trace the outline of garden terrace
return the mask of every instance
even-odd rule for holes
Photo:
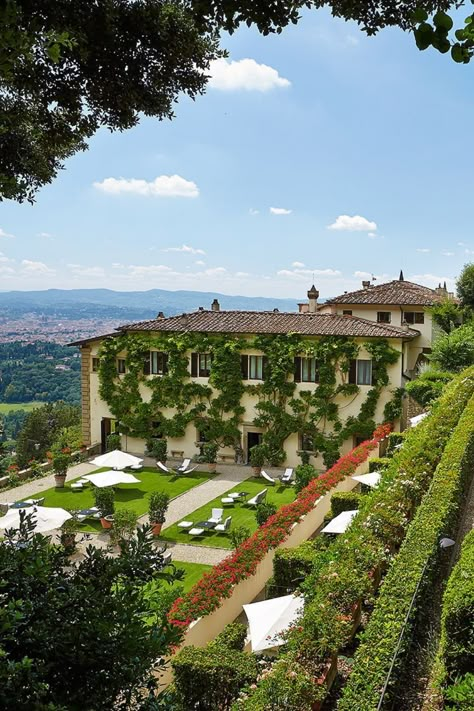
[[[365,496],[359,512],[350,528],[325,550],[316,553],[313,563],[313,571],[302,585],[306,598],[305,611],[297,627],[289,633],[287,651],[281,659],[287,660],[288,669],[295,668],[295,662],[300,670],[289,684],[295,689],[313,683],[314,699],[321,699],[321,689],[312,682],[315,671],[349,642],[354,632],[354,621],[360,601],[372,597],[376,572],[389,565],[404,537],[409,522],[418,507],[440,461],[444,450],[474,391],[474,368],[453,380],[434,407],[430,416],[416,428],[407,433],[402,448],[396,452],[390,465],[383,471],[379,488]],[[263,708],[279,708],[272,703],[281,691],[281,674],[267,675],[265,681],[238,706],[247,711]],[[364,647],[366,655],[360,654],[361,672],[358,677],[362,691],[366,685],[380,690],[380,675],[375,684],[372,668],[375,661],[373,650],[377,642],[382,650],[386,641],[385,632],[380,629],[372,638],[373,648],[368,644]],[[356,694],[341,708],[368,711],[377,708],[374,695],[367,704],[359,704],[361,697]],[[293,705],[285,707],[293,710],[307,708],[306,702],[296,694]],[[397,578],[400,592],[404,585],[404,570],[397,567]],[[391,624],[394,618],[388,612],[382,617],[386,628]],[[457,450],[449,449],[451,459]],[[373,664],[366,664],[367,658],[373,660]],[[404,620],[402,615],[394,619]],[[384,663],[389,655],[384,655]]]
[[[231,530],[243,526],[249,529],[250,533],[254,533],[258,527],[256,519],[256,507],[246,506],[244,502],[232,505],[223,505],[220,500],[224,496],[220,496],[190,514],[186,514],[186,520],[193,521],[194,525],[200,521],[205,521],[210,518],[212,508],[223,508],[223,521],[227,516],[232,516]],[[281,484],[269,485],[264,479],[255,477],[247,480],[237,487],[230,489],[228,493],[235,491],[244,491],[248,493],[247,500],[251,498],[267,487],[266,503],[274,504],[277,508],[290,503],[295,499],[295,488]],[[190,544],[229,548],[233,548],[229,535],[229,531],[225,533],[219,533],[211,530],[199,537],[190,537],[188,533],[179,528],[177,523],[163,531],[159,540]]]
[[[215,475],[207,472],[194,472],[188,475],[179,475],[159,473],[157,469],[145,467],[142,471],[133,473],[141,483],[135,484],[121,484],[115,488],[115,504],[116,510],[127,509],[134,511],[139,517],[147,513],[151,493],[158,491],[166,493],[173,499],[208,480]],[[77,492],[71,489],[72,480],[66,483],[64,488],[53,488],[43,491],[39,495],[45,499],[43,506],[58,507],[71,511],[89,508],[95,505],[93,490],[93,485],[88,486],[82,490]],[[82,525],[80,530],[97,532],[101,530],[100,522],[87,519]],[[104,471],[103,468],[96,471]]]

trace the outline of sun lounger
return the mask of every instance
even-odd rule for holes
[[[256,506],[263,501],[266,497],[267,489],[264,489],[258,493],[251,499],[246,502],[248,506]]]
[[[273,477],[271,477],[268,473],[263,470],[261,472],[261,477],[265,479],[265,480],[273,485],[275,485],[276,481]]]
[[[217,524],[214,530],[221,533],[227,532],[230,528],[232,519],[232,516],[228,516],[223,523]]]

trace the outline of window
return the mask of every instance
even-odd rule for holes
[[[158,375],[165,375],[168,371],[168,354],[162,352],[156,351],[150,351],[146,357],[144,363],[144,374],[147,375],[151,374]]]
[[[406,323],[413,324],[424,324],[424,312],[403,312],[403,319]]]
[[[125,359],[121,358],[117,358],[117,373],[120,374],[125,374],[126,372],[126,363]]]
[[[342,314],[344,315],[351,316],[352,316],[352,310],[343,310]]]
[[[267,360],[265,356],[249,355],[241,355],[241,365],[242,379],[247,380],[264,380],[266,365]]]
[[[382,311],[378,311],[380,312],[377,312],[377,322],[380,323],[390,323],[391,321],[391,312]]]
[[[92,360],[92,372],[97,372],[99,371],[100,363],[100,359],[97,357],[93,357]]]
[[[316,383],[319,382],[319,373],[316,359],[313,357],[296,357],[294,363],[295,363],[294,380],[296,382],[312,382]]]
[[[311,435],[307,434],[301,434],[300,437],[300,450],[307,451],[314,451],[314,443],[313,438]]]
[[[373,384],[373,377],[372,360],[352,360],[351,362],[349,374],[349,384],[365,385],[369,385]]]
[[[208,353],[191,353],[191,373],[192,377],[209,377],[211,368],[212,356]]]
[[[157,439],[161,439],[163,438],[163,434],[162,425],[161,421],[152,421],[151,424],[151,434],[152,438]]]

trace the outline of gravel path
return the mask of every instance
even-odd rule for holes
[[[178,561],[205,564],[214,566],[219,563],[232,553],[232,550],[205,546],[190,545],[168,542],[167,549],[171,552],[173,561],[180,562]]]

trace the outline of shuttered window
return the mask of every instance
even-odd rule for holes
[[[119,358],[117,360],[117,373],[120,374],[125,374],[126,370],[126,363],[125,359]]]
[[[191,373],[192,377],[209,377],[211,368],[212,358],[211,354],[207,353],[191,353]]]
[[[168,354],[163,352],[155,351],[150,351],[146,357],[144,361],[144,374],[147,375],[151,374],[156,375],[165,375],[168,371]]]
[[[265,373],[267,366],[267,359],[265,356],[249,355],[241,355],[241,365],[242,379],[247,380],[265,380]]]
[[[319,373],[316,359],[311,357],[296,357],[294,361],[295,366],[294,375],[294,382],[311,382],[315,383],[319,382]]]
[[[349,383],[360,385],[373,385],[372,372],[372,361],[362,359],[360,360],[352,360],[350,365],[349,376]]]

